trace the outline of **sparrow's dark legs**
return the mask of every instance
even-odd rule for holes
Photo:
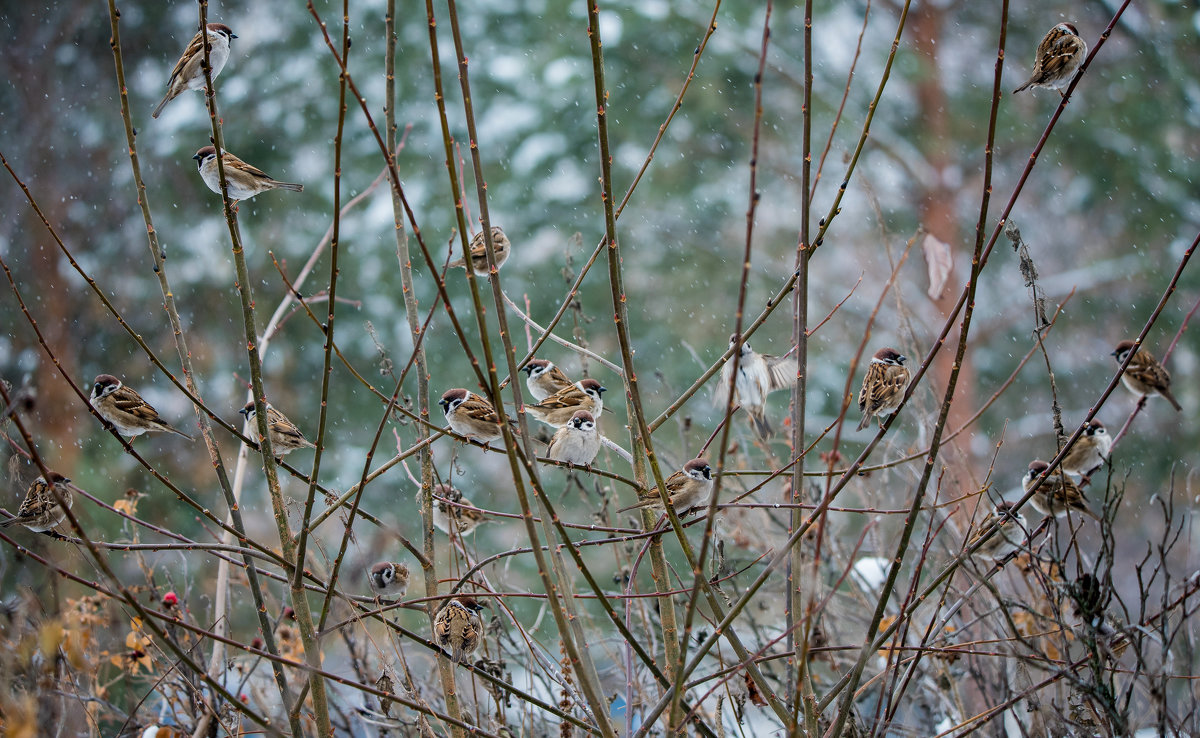
[[[50,537],[55,540],[64,541],[70,540],[66,536],[53,530],[49,530],[47,531],[43,531],[44,534]]]

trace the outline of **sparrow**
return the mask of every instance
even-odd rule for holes
[[[166,94],[151,114],[156,119],[167,104],[184,91],[189,90],[201,90],[205,88],[204,64],[204,50],[202,44],[202,34],[197,32],[176,64],[170,76]],[[212,66],[211,76],[214,81],[225,66],[230,54],[230,42],[237,37],[228,26],[218,23],[209,23],[206,27],[206,34],[209,45],[209,60]]]
[[[595,417],[599,416],[603,408],[602,394],[607,390],[595,379],[587,378],[559,391],[536,404],[525,406],[525,410],[535,418],[542,422],[557,428],[563,427],[572,419],[578,410],[587,410]]]
[[[114,376],[106,374],[96,376],[90,399],[90,403],[103,419],[114,426],[120,434],[132,438],[144,433],[154,431],[168,431],[192,440],[192,437],[166,423],[160,416],[157,410],[144,400],[135,390],[126,386]]]
[[[1061,95],[1061,90],[1067,87],[1088,52],[1088,45],[1079,35],[1076,27],[1068,23],[1059,23],[1049,30],[1039,44],[1036,53],[1032,74],[1026,82],[1014,90],[1013,95],[1033,86],[1059,90]]]
[[[474,235],[470,242],[469,247],[472,269],[477,276],[488,276],[489,270],[487,259],[484,232],[480,232]],[[499,269],[505,262],[511,253],[511,246],[510,242],[500,227],[493,226],[491,230],[496,268]],[[460,259],[449,264],[449,268],[466,268],[466,259]]]
[[[526,384],[534,401],[539,402],[563,389],[572,386],[573,382],[555,365],[549,361],[535,358],[530,360],[521,370],[526,372],[527,376]]]
[[[297,426],[293,423],[283,414],[266,402],[267,414],[267,422],[272,450],[280,457],[295,450],[306,448],[315,448],[315,445],[307,440]],[[250,401],[238,412],[243,415],[248,423],[255,424],[256,412],[254,401]]]
[[[403,563],[380,561],[371,566],[368,573],[368,580],[373,591],[380,595],[403,597],[407,590],[410,574],[408,566]]]
[[[1013,512],[1011,503],[1002,502],[996,505],[992,513],[979,522],[975,534],[968,540],[967,547],[971,547],[977,542],[996,524],[995,530],[972,555],[978,558],[984,558],[996,561],[1001,561],[1020,550],[1028,535],[1025,517],[1018,511]]]
[[[1112,445],[1112,439],[1103,423],[1098,420],[1091,420],[1083,432],[1061,462],[1062,469],[1068,473],[1078,476],[1085,477],[1093,470],[1107,461]]]
[[[705,458],[696,458],[687,462],[681,470],[671,475],[665,482],[669,500],[678,515],[682,515],[707,501],[712,492],[714,484],[710,465]],[[646,492],[639,492],[639,500],[636,504],[620,509],[618,513],[625,512],[634,509],[647,508],[660,513],[666,511],[657,487]]]
[[[448,535],[467,535],[473,532],[478,526],[487,520],[483,512],[462,495],[461,491],[447,484],[436,484],[433,489],[433,525]],[[421,502],[421,494],[418,490],[417,501]]]
[[[303,185],[275,180],[260,170],[244,162],[226,150],[222,156],[230,200],[235,202],[248,199],[268,190],[283,189],[298,192],[303,191]],[[209,189],[216,193],[221,194],[215,147],[210,145],[199,149],[192,158],[197,162],[198,171]]]
[[[491,403],[484,398],[461,388],[447,390],[439,401],[451,430],[459,435],[487,444],[502,437],[499,417]]]
[[[1082,513],[1099,521],[1095,513],[1087,506],[1087,501],[1081,489],[1068,477],[1057,470],[1044,480],[1029,502],[1033,507],[1044,515],[1053,515],[1059,518],[1071,511]],[[1036,460],[1029,464],[1028,472],[1023,480],[1023,488],[1027,492],[1031,489],[1038,478],[1050,468],[1046,461]]]
[[[549,444],[547,457],[553,460],[565,462],[572,465],[583,465],[590,466],[596,457],[601,446],[601,437],[592,414],[585,410],[577,410],[569,422],[556,431]]]
[[[899,407],[911,374],[903,365],[907,358],[890,347],[885,347],[875,353],[868,367],[858,399],[858,406],[864,415],[856,429],[860,431],[866,427],[871,417],[891,414]]]
[[[1178,411],[1182,410],[1181,406],[1170,391],[1171,378],[1169,372],[1145,349],[1137,348],[1122,377],[1123,384],[1137,396],[1163,396]],[[1135,350],[1134,341],[1125,340],[1120,342],[1112,353],[1119,365],[1123,363],[1131,350]]]
[[[70,480],[55,472],[48,472],[47,477],[38,477],[29,487],[15,517],[0,522],[0,527],[9,527],[15,525],[21,525],[36,533],[53,531],[66,517],[67,511],[73,504],[73,494],[70,486]],[[54,495],[56,490],[58,498]]]
[[[760,354],[754,351],[747,342],[742,342],[739,349],[740,357],[736,382],[734,386],[734,403],[741,406],[752,419],[757,433],[763,438],[769,437],[773,432],[766,415],[765,401],[769,393],[791,386],[797,380],[798,364],[796,358],[787,356],[781,357]],[[733,367],[732,357],[722,367],[719,390],[716,397],[718,405],[724,405],[725,393],[731,382]],[[738,335],[733,333],[728,341],[731,348],[737,344]]]
[[[479,612],[484,607],[471,597],[461,596],[447,600],[435,614],[433,630],[435,643],[442,648],[450,647],[454,661],[461,662],[478,648],[482,631],[482,623]]]

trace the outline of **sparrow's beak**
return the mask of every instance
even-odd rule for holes
[[[1119,353],[1118,351],[1114,350],[1114,351],[1110,353],[1110,356],[1116,357]]]
[[[232,33],[232,32],[229,34],[230,38],[231,39],[235,39],[240,38],[235,34]]]
[[[533,365],[526,365],[520,369],[525,372],[527,376],[531,376],[533,369]]]
[[[901,355],[898,359],[899,362],[902,366],[908,359],[908,357]]]
[[[192,157],[193,160],[198,161],[202,158],[200,154],[198,153]]]
[[[448,409],[449,401],[443,399],[438,401],[438,403],[442,408],[445,413]]]
[[[238,411],[240,415],[246,416],[248,415],[249,409],[245,408],[242,408],[242,409]]]
[[[608,389],[602,386],[597,389],[598,393],[603,394]]]

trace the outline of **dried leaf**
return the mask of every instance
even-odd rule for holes
[[[760,692],[757,686],[754,682],[749,673],[745,673],[744,678],[748,696],[751,703],[756,706],[763,707],[767,706],[767,702]]]
[[[950,245],[927,233],[922,243],[922,248],[926,261],[929,281],[928,296],[934,300],[940,299],[943,294],[953,266],[953,257]]]

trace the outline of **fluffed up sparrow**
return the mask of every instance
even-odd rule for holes
[[[556,431],[549,444],[547,457],[553,460],[575,465],[583,465],[590,466],[596,457],[601,446],[601,438],[593,415],[584,409],[575,412],[570,421]]]
[[[1061,467],[1068,473],[1078,476],[1088,476],[1091,471],[1104,464],[1108,459],[1112,445],[1112,439],[1103,423],[1094,419],[1088,423],[1084,431],[1062,460]]]
[[[595,417],[599,417],[603,407],[602,393],[608,391],[595,379],[587,378],[559,391],[536,404],[525,406],[525,410],[536,419],[557,428],[564,426],[572,419],[578,410],[587,410]]]
[[[440,607],[435,616],[433,629],[435,643],[442,648],[450,648],[454,662],[462,662],[478,648],[482,631],[482,621],[479,613],[484,607],[474,599],[467,596],[459,596],[448,600]]]
[[[15,517],[0,522],[0,528],[21,525],[34,533],[50,532],[66,519],[67,511],[73,504],[73,495],[69,480],[57,472],[48,472],[49,485],[46,478],[39,476],[29,487]]]
[[[870,421],[871,417],[892,414],[902,402],[910,376],[909,370],[902,365],[908,359],[892,348],[886,347],[876,352],[869,363],[858,398],[858,406],[864,415],[856,429],[862,431]]]
[[[303,185],[275,180],[262,171],[246,163],[228,151],[223,151],[223,160],[229,198],[235,202],[249,199],[263,192],[276,189],[283,189],[298,192],[303,191]],[[199,149],[192,158],[197,162],[198,171],[206,184],[214,193],[221,194],[219,174],[215,147],[210,145]]]
[[[464,497],[461,491],[447,484],[436,484],[433,488],[433,526],[450,536],[457,535],[461,536],[470,534],[487,519],[482,510],[473,506],[470,500]],[[421,494],[419,490],[417,496],[418,504],[421,500]]]
[[[90,398],[90,403],[104,420],[112,424],[120,434],[132,438],[147,432],[158,431],[171,432],[191,440],[191,436],[172,427],[161,418],[157,410],[148,403],[133,389],[125,385],[113,375],[101,374],[96,377]]]
[[[550,361],[533,358],[520,369],[527,374],[526,384],[534,401],[539,402],[568,387],[572,386],[573,382],[567,377],[563,371]]]
[[[1169,372],[1145,348],[1135,348],[1134,341],[1126,340],[1120,342],[1112,353],[1119,365],[1123,363],[1130,352],[1135,350],[1134,356],[1130,361],[1121,378],[1124,385],[1135,394],[1141,396],[1163,396],[1178,412],[1183,409],[1170,390],[1171,378]]]
[[[197,32],[176,64],[169,79],[167,92],[152,113],[152,117],[156,119],[167,104],[184,91],[189,90],[200,90],[205,88],[205,78],[203,69],[204,51],[202,44],[202,34]],[[220,23],[209,23],[206,27],[206,34],[209,45],[209,60],[212,66],[211,76],[214,81],[225,66],[230,54],[230,42],[237,37],[228,26]]]
[[[368,575],[369,583],[373,591],[382,596],[390,596],[403,597],[407,591],[410,575],[409,567],[403,563],[380,561],[371,566]]]
[[[1088,52],[1088,45],[1079,35],[1074,25],[1067,23],[1059,23],[1049,30],[1038,45],[1033,70],[1029,79],[1013,91],[1013,95],[1031,87],[1042,87],[1061,91],[1066,88]]]
[[[1071,512],[1082,513],[1099,521],[1098,516],[1088,507],[1086,498],[1080,488],[1060,470],[1056,470],[1043,481],[1029,501],[1041,514],[1060,517]],[[1023,480],[1023,488],[1027,492],[1032,488],[1038,478],[1050,468],[1046,461],[1036,460],[1030,463],[1028,471]]]
[[[999,561],[1020,550],[1028,535],[1025,516],[1018,511],[1013,511],[1012,503],[1002,502],[995,506],[994,511],[978,523],[975,534],[968,540],[967,548],[971,547],[992,529],[993,525],[999,526],[974,552],[972,556]]]
[[[266,402],[267,414],[267,423],[273,452],[280,457],[295,450],[306,448],[315,448],[314,444],[307,440],[297,426],[293,423],[283,414]],[[256,421],[256,410],[254,401],[250,401],[238,412],[245,416],[246,422],[253,425]]]
[[[469,439],[473,439],[485,444],[503,437],[499,417],[491,403],[482,397],[462,388],[455,388],[445,392],[438,403],[444,411],[448,423],[452,431]]]
[[[714,485],[711,467],[705,458],[696,458],[687,462],[681,470],[671,475],[665,482],[668,497],[677,515],[684,515],[693,508],[705,503],[711,495]],[[618,510],[619,513],[635,509],[647,508],[660,513],[666,511],[657,487],[647,491],[639,491],[639,501],[635,504]]]
[[[484,232],[480,231],[472,237],[469,247],[471,257],[472,269],[477,276],[489,276]],[[511,243],[500,227],[494,226],[491,229],[496,269],[500,268],[508,258],[511,252]],[[459,259],[449,264],[449,268],[466,268],[466,259]]]
[[[740,344],[740,358],[734,392],[733,404],[740,405],[752,419],[756,431],[761,438],[768,438],[773,432],[766,415],[766,398],[771,392],[791,386],[797,380],[798,360],[791,356],[778,357],[755,352],[747,341]],[[722,367],[719,386],[716,395],[717,404],[723,406],[731,380],[734,361],[732,357]],[[737,343],[738,335],[733,333],[728,341],[731,348]]]

